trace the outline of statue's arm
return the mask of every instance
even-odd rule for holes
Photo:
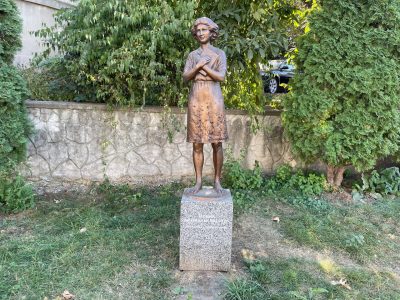
[[[197,65],[192,68],[184,71],[183,76],[184,81],[189,81],[193,79],[200,69],[200,68],[197,67]]]
[[[206,66],[203,67],[203,70],[206,71],[209,76],[215,81],[221,82],[224,81],[225,77],[225,72],[222,72],[211,69],[210,67],[206,65]]]
[[[185,65],[183,76],[184,81],[188,81],[193,79],[200,70],[203,69],[206,64],[210,62],[211,58],[208,56],[203,57],[198,63],[194,65],[192,57],[191,58],[190,54]]]
[[[226,57],[224,52],[222,50],[220,55],[219,53],[219,61],[218,68],[215,70],[211,68],[207,65],[203,66],[203,68],[202,69],[207,72],[208,75],[214,80],[220,82],[224,81],[226,73]]]

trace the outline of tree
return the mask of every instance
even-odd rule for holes
[[[299,39],[296,63],[298,71],[292,85],[292,91],[284,101],[285,110],[283,117],[285,131],[292,145],[293,152],[307,163],[319,159],[327,164],[327,178],[329,183],[335,187],[341,186],[344,170],[352,164],[359,171],[371,169],[379,158],[392,154],[399,149],[400,125],[399,110],[400,98],[400,26],[400,0],[337,0],[322,0],[319,8],[312,13],[309,20],[309,31]]]
[[[289,29],[294,27],[293,21],[298,19],[300,8],[295,1],[290,0],[280,1],[253,1],[225,0],[216,2],[208,1],[199,1],[197,16],[205,15],[210,16],[221,28],[221,34],[218,43],[219,47],[224,49],[227,55],[229,66],[227,77],[227,83],[224,87],[225,101],[227,106],[236,108],[245,109],[252,113],[264,111],[263,90],[260,74],[259,64],[275,57],[283,53],[288,49],[289,37]]]
[[[13,211],[30,207],[33,205],[33,194],[31,188],[25,184],[21,177],[17,176],[16,166],[26,158],[26,146],[27,138],[31,130],[23,100],[27,95],[28,92],[24,81],[15,67],[11,65],[15,54],[21,45],[20,34],[22,29],[21,22],[17,8],[15,4],[12,0],[0,0],[0,39],[0,210]]]
[[[195,1],[137,0],[133,1],[107,0],[85,0],[78,3],[76,7],[59,11],[56,17],[57,26],[37,32],[39,36],[45,37],[52,48],[57,49],[64,57],[64,62],[67,70],[90,98],[90,93],[94,94],[94,101],[107,102],[114,105],[163,104],[177,103],[187,96],[188,89],[180,79],[185,58],[188,53],[191,40],[189,28],[194,17]]]
[[[20,18],[16,5],[14,1],[4,0],[0,0],[0,60],[11,64],[15,54],[21,47],[21,40],[19,36],[22,30],[22,21]]]
[[[27,94],[27,90],[24,82],[21,76],[16,69],[16,68],[0,61],[0,176],[14,171],[17,164],[25,159],[26,153],[26,147],[27,137],[31,131],[27,116],[26,110],[22,100]]]
[[[83,88],[94,93],[96,101],[127,105],[149,104],[176,105],[187,101],[189,88],[182,81],[183,64],[188,54],[197,45],[190,35],[190,27],[195,19],[205,15],[211,17],[220,25],[221,31],[218,47],[223,48],[227,54],[229,65],[228,78],[223,88],[227,106],[257,111],[263,111],[262,90],[258,63],[275,56],[288,47],[288,32],[286,26],[290,20],[297,18],[294,12],[298,10],[295,0],[275,1],[253,1],[225,0],[216,2],[208,0],[154,0],[148,1],[144,0],[126,1],[85,0],[79,2],[75,8],[61,11],[56,17],[57,27],[41,30],[38,35],[46,38],[47,42],[51,47],[56,48],[64,55],[66,67],[75,78],[75,82],[80,83]]]

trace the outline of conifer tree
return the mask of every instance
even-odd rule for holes
[[[293,152],[306,162],[320,160],[327,164],[327,179],[332,186],[337,187],[341,185],[344,170],[351,165],[361,172],[373,168],[379,158],[395,153],[399,149],[400,123],[399,107],[400,98],[400,0],[322,0],[319,8],[312,13],[309,20],[309,31],[299,39],[296,61],[298,72],[293,82],[292,90],[284,102],[285,111],[283,117],[285,131],[292,145]]]
[[[0,210],[7,211],[16,211],[27,208],[32,207],[34,200],[31,187],[25,184],[22,178],[18,176],[17,165],[26,158],[26,148],[27,138],[31,130],[23,100],[27,97],[28,92],[24,80],[17,70],[12,64],[16,51],[21,47],[21,41],[20,36],[22,29],[22,21],[14,1],[10,0],[0,0]]]

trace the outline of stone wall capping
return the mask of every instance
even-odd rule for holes
[[[44,101],[32,100],[30,99],[25,101],[26,106],[29,108],[59,109],[86,110],[116,111],[140,112],[155,113],[162,113],[166,110],[162,107],[158,106],[147,106],[143,108],[139,107],[111,107],[106,104],[102,103],[80,103],[74,102],[52,101]],[[265,112],[260,115],[273,116],[280,116],[282,110],[276,109],[266,105]],[[226,109],[226,114],[231,115],[248,115],[247,111],[235,109]],[[172,114],[186,114],[186,108],[170,107]]]

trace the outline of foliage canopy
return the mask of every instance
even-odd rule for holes
[[[26,152],[26,147],[27,137],[30,131],[30,126],[28,121],[25,107],[21,98],[26,97],[27,93],[26,87],[21,76],[15,68],[0,61],[0,174],[14,169],[16,164],[24,160]]]
[[[23,179],[17,175],[16,168],[19,162],[24,161],[26,154],[26,147],[27,137],[31,131],[31,127],[27,115],[23,100],[28,94],[25,82],[15,67],[11,65],[16,51],[20,48],[21,44],[20,35],[22,28],[21,20],[14,1],[8,0],[0,0],[0,91],[0,210],[11,211],[15,211],[33,206],[33,196],[32,189],[24,183]]]
[[[14,1],[4,0],[0,0],[0,60],[5,61],[3,62],[11,63],[13,59],[15,54],[21,47],[21,40],[19,36],[22,30],[22,22],[20,17],[18,11],[17,7]]]
[[[319,159],[328,164],[328,180],[335,185],[340,185],[344,169],[347,165],[354,165],[358,171],[368,170],[374,166],[378,158],[387,156],[398,150],[400,121],[399,111],[400,97],[400,26],[400,0],[377,1],[367,0],[360,1],[334,0],[323,0],[318,10],[314,11],[309,20],[310,29],[298,42],[298,54],[296,58],[298,73],[294,78],[292,91],[284,101],[285,112],[283,117],[286,134],[291,142],[293,151],[306,161],[314,161]]]
[[[27,96],[27,91],[25,83],[15,67],[11,65],[15,53],[19,48],[21,44],[20,34],[22,30],[22,26],[20,17],[14,1],[8,0],[0,0],[0,28],[1,26],[0,41],[0,175],[6,173],[15,168],[16,163],[22,161],[25,156],[25,152],[27,136],[30,131],[30,127],[28,121],[22,99]]]
[[[181,28],[188,28],[193,17],[194,6],[194,1],[160,1],[156,0],[148,1],[143,0],[125,1],[86,0],[78,2],[77,7],[61,11],[56,18],[58,28],[63,28],[60,32],[56,29],[47,28],[39,34],[48,37],[52,46],[59,49],[65,58],[66,66],[77,82],[82,82],[84,89],[92,92],[95,100],[119,105],[153,103],[163,99],[177,102],[185,90],[182,83],[175,78],[181,74],[188,43],[191,38],[189,32],[185,32]]]
[[[292,20],[300,17],[295,13],[300,10],[295,0],[275,1],[221,1],[217,3],[207,0],[172,1],[162,0],[109,1],[101,0],[85,0],[79,2],[75,8],[61,11],[56,17],[57,27],[44,29],[36,34],[45,38],[50,46],[60,51],[65,60],[65,65],[75,82],[80,83],[87,96],[92,95],[92,100],[114,104],[130,105],[147,104],[175,105],[185,103],[189,89],[182,81],[183,64],[189,52],[196,48],[197,44],[190,34],[190,27],[195,19],[205,15],[214,19],[220,27],[220,36],[216,46],[225,50],[227,54],[229,67],[227,82],[223,87],[227,106],[258,111],[263,107],[261,82],[259,74],[258,63],[268,58],[275,56],[288,47],[287,23],[293,24]]]

